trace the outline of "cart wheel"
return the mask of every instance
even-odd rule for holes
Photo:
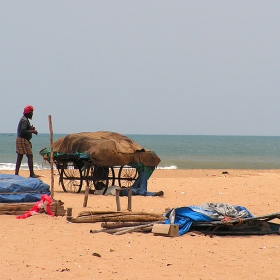
[[[108,185],[114,182],[114,171],[111,167],[107,167],[95,166],[93,170],[93,181],[94,187],[97,192],[97,193],[104,194],[105,194],[108,188]]]
[[[128,188],[132,186],[136,179],[137,179],[138,175],[137,169],[132,167],[126,166],[121,166],[119,170],[118,180],[119,182],[119,186],[121,187]]]
[[[64,192],[72,192],[79,193],[81,190],[83,181],[82,174],[82,173],[78,165],[74,162],[68,162],[62,166],[60,174],[60,181],[62,185]]]

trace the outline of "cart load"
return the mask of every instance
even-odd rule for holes
[[[128,137],[114,132],[101,131],[97,132],[85,132],[70,134],[57,140],[53,144],[53,160],[56,165],[60,175],[60,182],[64,191],[80,192],[84,180],[90,188],[96,191],[100,191],[104,194],[109,186],[118,184],[121,187],[130,187],[134,182],[140,172],[145,172],[148,179],[151,175],[156,167],[160,162],[160,158],[153,151],[146,149]],[[51,148],[45,148],[40,151],[41,156],[46,160],[50,162]]]

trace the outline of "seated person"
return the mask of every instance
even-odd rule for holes
[[[135,181],[131,188],[132,190],[132,195],[151,196],[162,196],[164,195],[164,191],[152,192],[147,191],[147,178],[145,173],[143,172],[141,172],[138,177]],[[120,192],[120,196],[127,196],[128,194],[128,190],[126,189],[122,189]]]

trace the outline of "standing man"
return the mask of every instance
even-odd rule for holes
[[[16,148],[17,156],[16,166],[15,171],[15,175],[18,175],[22,160],[24,154],[26,154],[28,161],[28,165],[30,173],[30,177],[34,178],[38,178],[39,176],[34,173],[33,164],[33,160],[32,145],[30,141],[32,137],[32,133],[37,135],[38,133],[34,126],[30,125],[29,119],[32,119],[34,109],[33,106],[29,105],[24,108],[24,110],[23,115],[20,120],[18,125],[17,132]]]

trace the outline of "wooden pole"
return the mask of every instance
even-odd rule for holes
[[[84,199],[83,207],[87,207],[87,204],[89,192],[89,186],[87,183],[86,187]]]
[[[87,181],[87,183],[85,193],[83,207],[87,207],[88,198],[89,192],[89,185]],[[89,175],[89,170],[90,170],[89,166],[85,163],[84,167],[85,171],[85,173],[84,173],[86,176],[87,178]]]
[[[52,119],[51,115],[48,116],[49,120],[49,124],[50,136],[50,145],[51,149],[50,158],[51,174],[51,195],[53,199],[54,197],[54,180],[53,163],[53,132],[52,123]]]
[[[128,211],[132,211],[132,190],[130,187],[128,190],[128,208],[127,209]]]
[[[115,195],[117,207],[117,211],[121,211],[120,200],[120,192],[121,190],[120,189],[116,189],[116,194]]]
[[[66,217],[67,221],[70,221],[70,223],[73,217],[72,216],[72,208],[67,208],[67,216]]]

